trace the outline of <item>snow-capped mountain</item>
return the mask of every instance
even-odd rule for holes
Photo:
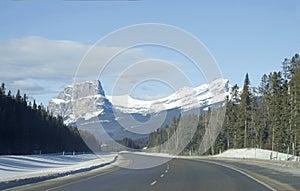
[[[123,96],[106,96],[99,80],[76,83],[73,87],[69,86],[59,93],[58,97],[49,101],[48,109],[55,115],[59,115],[63,116],[64,122],[69,125],[76,125],[78,128],[90,131],[94,134],[100,135],[100,140],[106,139],[109,136],[116,140],[120,140],[126,137],[133,138],[140,138],[147,137],[149,133],[169,123],[173,117],[177,117],[182,112],[195,110],[200,111],[205,109],[222,103],[229,92],[231,86],[227,80],[223,79],[217,79],[208,84],[205,84],[195,88],[183,87],[173,94],[164,98],[152,101],[137,100],[127,95]],[[104,138],[102,134],[106,134]]]
[[[96,116],[103,115],[106,113],[111,113],[113,109],[124,113],[137,114],[142,114],[157,113],[166,110],[178,109],[187,110],[206,107],[224,101],[224,99],[229,93],[231,86],[228,80],[224,79],[217,79],[208,84],[204,84],[195,88],[183,87],[176,92],[164,98],[149,101],[134,99],[130,95],[116,96],[106,96],[99,80],[85,82],[76,84],[72,87],[66,87],[63,91],[59,93],[58,97],[49,101],[48,109],[55,115],[59,115],[63,116],[67,124],[74,122],[79,118],[82,118],[86,120]]]
[[[63,116],[65,124],[70,124],[75,122],[79,119],[82,118],[86,120],[90,119],[96,116],[104,116],[104,115],[112,112],[112,105],[106,97],[102,87],[100,81],[97,80],[93,81],[87,81],[82,83],[78,83],[71,87],[66,87],[63,91],[59,93],[58,97],[49,101],[48,109],[55,115],[59,115]]]
[[[163,110],[169,110],[177,108],[181,109],[185,111],[192,109],[205,107],[210,106],[216,103],[222,102],[229,93],[231,86],[228,80],[224,79],[217,79],[208,84],[204,84],[198,87],[194,88],[184,87],[180,89],[176,92],[164,98],[159,99],[151,101],[141,100],[132,98],[130,95],[116,96],[107,96],[114,108],[124,113],[135,113],[144,114],[153,113],[157,113]]]

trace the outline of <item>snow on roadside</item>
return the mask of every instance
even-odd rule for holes
[[[159,153],[143,152],[137,152],[125,151],[121,151],[120,154],[125,153],[129,153],[137,155],[144,155],[149,156],[164,157],[169,158],[173,158],[176,156],[173,156],[167,153]]]
[[[0,182],[6,182],[19,179],[25,179],[38,177],[45,176],[49,176],[55,174],[59,174],[76,171],[83,169],[86,169],[103,164],[109,163],[114,161],[117,154],[113,153],[107,153],[96,155],[92,154],[72,155],[56,155],[52,154],[34,155],[8,155],[0,156]]]
[[[271,160],[288,161],[286,160],[293,161],[300,161],[300,157],[291,155],[289,154],[281,153],[269,150],[260,149],[254,148],[246,148],[242,149],[231,149],[224,152],[220,154],[212,156],[212,157],[221,158],[230,158],[249,159],[254,159]]]
[[[253,148],[250,148],[246,149],[231,149],[224,152],[220,154],[212,156],[210,157],[217,159],[227,159],[240,163],[248,164],[249,165],[260,166],[260,167],[269,169],[274,173],[286,173],[291,174],[294,176],[300,177],[300,157],[272,151],[268,150],[258,149]]]

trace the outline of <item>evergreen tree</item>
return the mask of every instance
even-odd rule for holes
[[[22,101],[26,106],[27,104],[27,96],[25,92],[22,99]]]
[[[291,134],[290,117],[291,112],[290,111],[290,94],[287,80],[283,80],[282,84],[281,101],[282,104],[281,109],[281,125],[279,133],[279,143],[280,141],[279,151],[282,152],[289,153],[290,147],[290,138],[289,138]]]
[[[232,87],[230,95],[230,100],[228,96],[227,95],[226,102],[226,113],[223,130],[225,127],[226,145],[223,149],[236,148],[238,147],[238,142],[240,142],[242,138],[241,137],[239,132],[238,121],[238,113],[240,101],[239,88],[237,84]]]
[[[259,88],[258,87],[259,92],[258,92],[260,96],[259,97],[257,102],[258,102],[255,113],[256,113],[255,122],[255,124],[257,128],[257,133],[256,131],[257,136],[256,141],[258,149],[259,148],[263,148],[269,135],[269,125],[270,121],[269,106],[267,102],[267,97],[270,93],[269,88],[270,86],[268,77],[265,73],[261,79],[261,82]]]
[[[300,123],[300,70],[298,70],[292,78],[290,82],[290,88],[291,102],[291,106],[290,129],[290,140],[293,154],[298,154],[300,147],[299,149]]]
[[[250,133],[248,132],[251,132],[249,128],[250,128],[250,124],[252,119],[252,96],[250,88],[250,82],[248,74],[248,72],[245,77],[245,79],[243,89],[241,95],[241,99],[239,115],[239,121],[240,119],[239,127],[244,130],[241,133],[243,137],[243,147],[245,148],[249,146],[249,140],[251,137]]]
[[[20,90],[17,90],[16,99],[17,102],[21,102]]]
[[[69,127],[65,126],[59,119],[48,114],[41,105],[39,110],[37,110],[36,105],[32,108],[27,106],[26,97],[25,94],[21,101],[19,90],[16,97],[6,96],[0,96],[0,154],[34,154],[42,152],[43,153],[55,153],[65,151],[89,151],[89,149],[80,137],[79,132],[77,128]]]
[[[282,63],[282,70],[284,79],[289,80],[291,79],[291,74],[290,70],[291,66],[291,63],[289,59],[285,58],[283,62]]]
[[[279,148],[280,149],[281,145],[279,140],[283,130],[281,122],[282,118],[282,109],[283,111],[282,104],[283,101],[282,96],[282,82],[283,80],[281,76],[281,72],[274,72],[269,75],[270,80],[270,93],[268,97],[268,102],[270,109],[270,130],[269,134],[271,135],[270,143],[271,141],[271,150],[276,150],[277,152]]]
[[[0,96],[4,96],[5,94],[5,84],[3,82],[1,85],[0,92]]]
[[[299,68],[300,67],[300,63],[299,54],[295,54],[290,61],[289,71],[291,75],[291,79],[293,77]]]
[[[34,100],[32,108],[35,110],[37,110],[37,105],[35,100]]]
[[[7,96],[10,97],[11,97],[11,90],[9,90]]]

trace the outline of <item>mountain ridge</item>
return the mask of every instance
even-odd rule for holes
[[[130,114],[140,114],[145,115],[153,113],[158,113],[165,110],[180,109],[185,111],[197,108],[204,108],[225,100],[226,95],[229,95],[231,85],[227,79],[216,79],[208,84],[204,84],[195,88],[187,87],[183,87],[174,93],[166,97],[154,100],[141,100],[132,98],[130,95],[116,96],[105,96],[105,93],[99,80],[89,81],[74,84],[74,86],[69,86],[59,93],[58,97],[50,100],[48,107],[51,112],[55,115],[62,115],[66,124],[71,124],[75,122],[80,118],[88,119],[99,115],[99,118],[106,113],[111,113],[114,111]]]

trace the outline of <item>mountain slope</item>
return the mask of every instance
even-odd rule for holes
[[[147,137],[149,133],[169,123],[173,117],[177,117],[181,113],[187,111],[196,110],[200,111],[209,107],[213,107],[223,102],[226,96],[229,92],[231,86],[227,80],[223,79],[217,79],[208,84],[203,85],[195,88],[183,87],[175,93],[167,97],[152,101],[137,100],[127,95],[121,96],[106,96],[99,81],[89,81],[75,84],[73,87],[67,87],[59,94],[57,98],[50,100],[48,108],[55,115],[62,115],[66,124],[74,124],[80,129],[92,131],[100,136],[101,141],[109,137],[102,138],[100,135],[107,133],[111,137],[116,140],[121,140],[126,137],[133,138],[140,138]]]
[[[143,114],[159,112],[163,110],[169,110],[179,108],[186,111],[191,109],[205,107],[210,106],[216,103],[224,101],[225,97],[229,94],[231,87],[228,80],[224,79],[218,79],[213,81],[209,84],[204,84],[200,86],[195,88],[183,87],[178,91],[164,98],[159,99],[151,101],[140,100],[132,98],[130,95],[116,96],[107,96],[114,108],[122,112],[127,113],[138,113]]]
[[[88,81],[81,83],[76,84],[72,87],[66,87],[63,91],[59,93],[58,97],[49,101],[48,109],[55,115],[59,115],[63,116],[65,124],[71,124],[75,122],[81,118],[87,120],[92,118],[98,116],[104,115],[112,112],[112,105],[106,97],[102,87],[100,81],[96,80],[94,81]]]

